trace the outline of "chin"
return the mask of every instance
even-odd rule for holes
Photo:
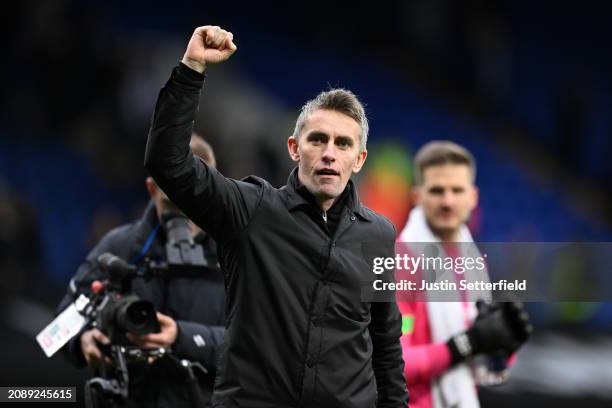
[[[453,233],[459,229],[456,225],[444,224],[439,224],[434,226],[435,231],[439,234],[444,235],[451,233]]]
[[[338,190],[339,189],[334,186],[330,185],[319,185],[317,191],[318,189],[318,195],[328,198],[334,198],[338,196]]]

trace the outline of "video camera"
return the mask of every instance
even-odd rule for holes
[[[97,261],[102,269],[106,271],[109,277],[108,281],[104,282],[96,281],[92,283],[92,290],[91,307],[85,309],[85,314],[91,319],[93,327],[97,327],[108,336],[112,344],[121,345],[129,344],[124,336],[128,332],[140,335],[159,332],[160,328],[156,316],[155,309],[152,303],[141,299],[136,295],[132,294],[131,285],[132,279],[137,276],[137,269],[120,258],[109,253],[104,253],[98,257]]]

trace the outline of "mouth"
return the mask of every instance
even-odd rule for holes
[[[439,216],[444,219],[448,219],[453,217],[453,211],[449,210],[443,210],[439,212]]]
[[[338,176],[340,175],[339,172],[329,168],[325,168],[317,170],[316,170],[315,174],[319,176]]]

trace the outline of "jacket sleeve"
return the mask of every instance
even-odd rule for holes
[[[372,363],[377,385],[378,394],[377,407],[391,407],[395,408],[402,407],[407,407],[408,395],[404,373],[404,364],[402,356],[402,348],[400,343],[401,331],[401,316],[395,300],[388,302],[371,302],[371,321],[369,329],[373,347],[372,358]],[[388,241],[387,255],[392,257],[394,252],[394,227],[393,234]],[[394,281],[393,272],[388,275],[384,274],[379,276],[390,281]]]
[[[93,281],[106,279],[107,275],[99,268],[97,261],[98,256],[106,252],[117,254],[113,244],[121,233],[120,230],[113,230],[103,238],[97,246],[93,248],[84,261],[79,267],[75,276],[71,280],[67,292],[56,310],[56,315],[63,311],[67,307],[81,294],[90,295],[90,286]],[[70,362],[77,367],[84,367],[86,363],[80,347],[80,333],[70,340],[62,349],[63,354],[67,357]]]
[[[220,349],[223,342],[225,330],[223,326],[204,325],[199,323],[177,320],[178,331],[178,335],[173,347],[173,351],[178,357],[200,362],[208,371],[215,371]]]
[[[224,243],[247,225],[251,214],[258,203],[262,190],[259,186],[226,178],[216,170],[194,156],[189,145],[201,90],[205,76],[180,63],[174,70],[169,80],[159,94],[148,138],[145,154],[145,166],[157,183],[173,202],[194,222],[212,235],[217,242]]]
[[[378,390],[378,402],[377,407],[406,407],[408,396],[404,374],[404,366],[402,356],[402,350],[400,342],[401,330],[401,321],[398,309],[394,302],[374,302],[371,307],[372,321],[369,328],[373,347],[372,363]]]

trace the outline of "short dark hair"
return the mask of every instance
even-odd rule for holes
[[[360,152],[366,149],[369,126],[363,105],[359,100],[356,95],[349,90],[338,88],[322,92],[313,99],[306,102],[302,108],[297,120],[293,136],[298,139],[307,119],[315,110],[319,109],[336,111],[346,115],[355,120],[360,125]]]
[[[459,164],[468,166],[471,173],[471,181],[474,182],[476,177],[476,163],[474,157],[467,149],[462,146],[450,141],[431,141],[420,148],[415,156],[414,162],[415,172],[414,176],[416,185],[421,185],[423,182],[423,175],[425,170],[429,167],[447,164]]]

